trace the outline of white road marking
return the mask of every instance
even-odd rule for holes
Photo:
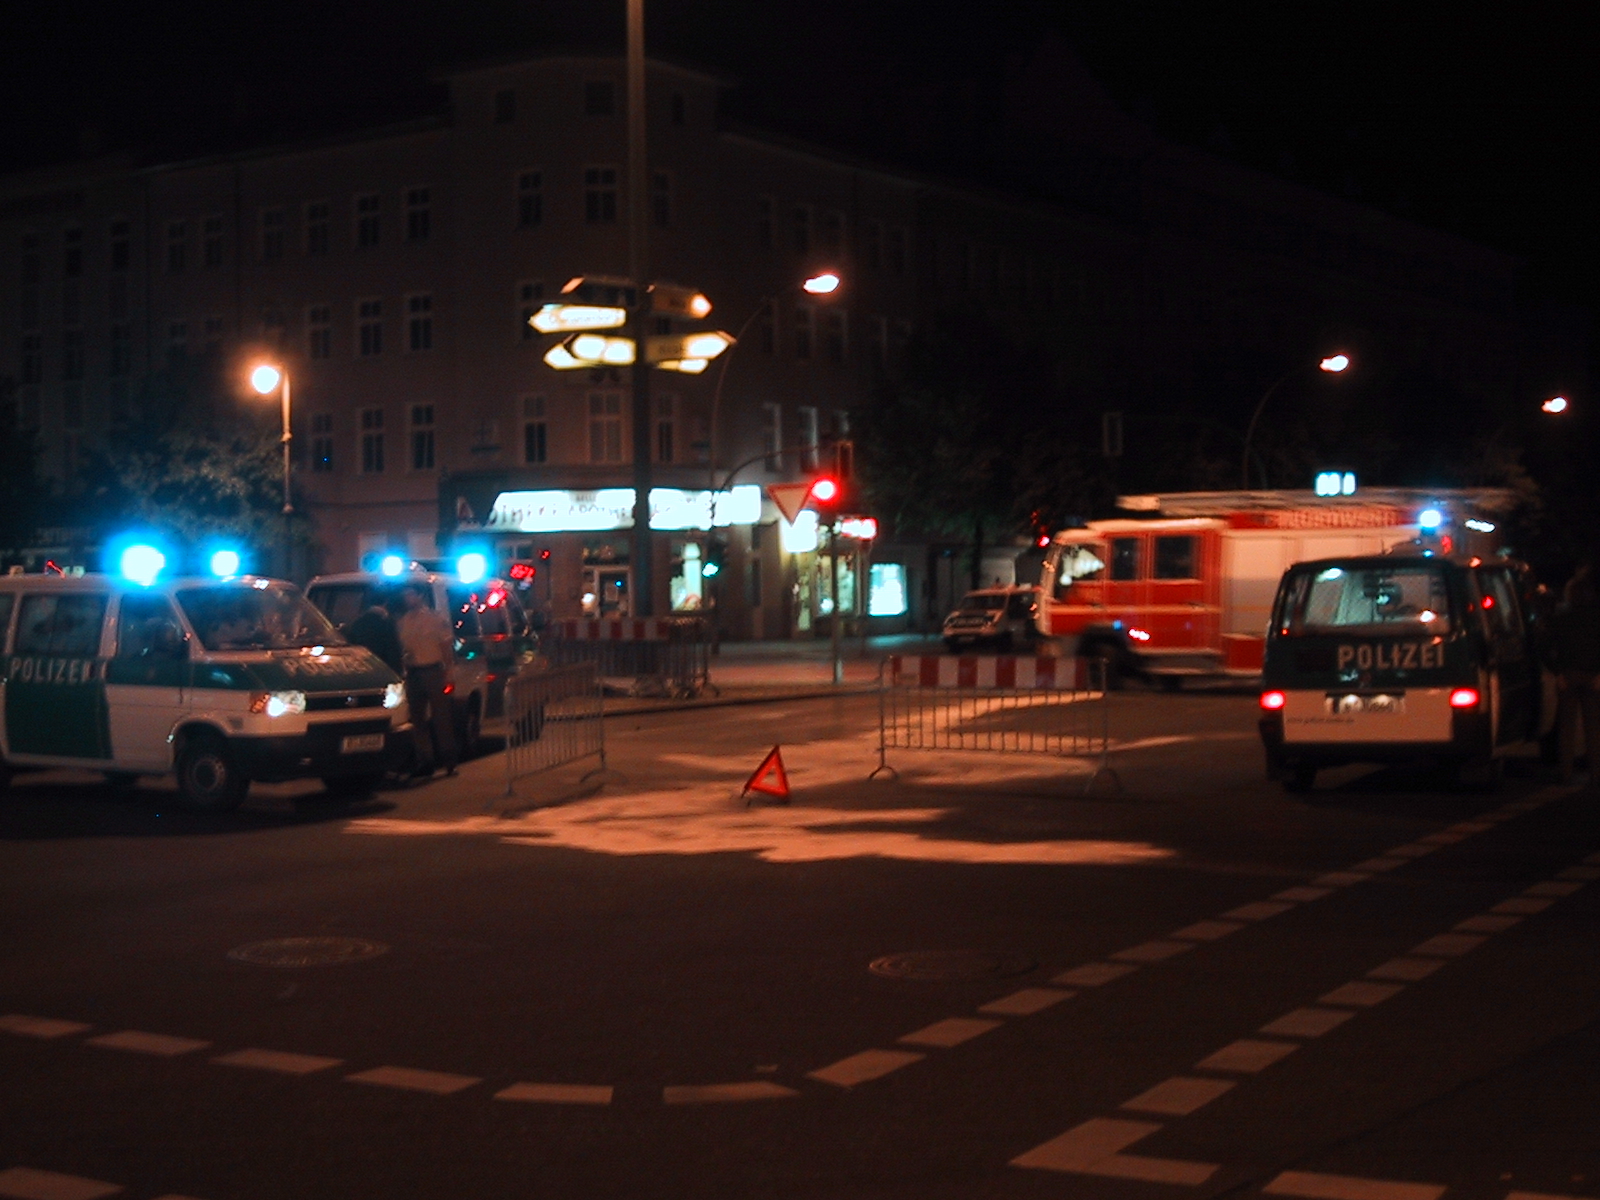
[[[1548,899],[1538,899],[1523,897],[1513,897],[1491,907],[1490,913],[1517,915],[1532,915],[1542,912],[1554,902]]]
[[[1438,849],[1437,845],[1423,841],[1406,844],[1392,848],[1385,853],[1383,857],[1395,857],[1412,859],[1421,857],[1434,852]]]
[[[1464,933],[1446,933],[1435,936],[1412,948],[1408,953],[1415,956],[1456,957],[1475,949],[1487,940],[1487,936]]]
[[[1553,1194],[1518,1191],[1514,1191],[1507,1194],[1504,1200],[1592,1200],[1592,1198]]]
[[[951,1048],[1002,1026],[1003,1021],[974,1018],[947,1018],[896,1039],[899,1043],[940,1048]]]
[[[132,1052],[171,1057],[198,1051],[212,1044],[208,1041],[130,1030],[87,1039],[87,1044]]]
[[[1538,883],[1526,889],[1523,894],[1527,896],[1538,897],[1564,897],[1572,895],[1583,888],[1585,884],[1581,882],[1552,880]]]
[[[1319,1037],[1347,1021],[1355,1014],[1351,1011],[1327,1008],[1303,1007],[1291,1011],[1260,1028],[1258,1032],[1271,1035],[1309,1037]]]
[[[791,1097],[799,1094],[796,1090],[766,1081],[746,1081],[717,1084],[667,1086],[662,1090],[665,1104],[689,1104],[743,1102]]]
[[[1332,893],[1333,889],[1325,887],[1305,886],[1297,886],[1276,893],[1272,898],[1277,901],[1300,902],[1312,902],[1323,898]]]
[[[977,1011],[1004,1016],[1025,1016],[1034,1014],[1067,999],[1077,994],[1070,990],[1047,988],[1026,988],[979,1006]]]
[[[1405,858],[1381,856],[1356,864],[1353,870],[1370,873],[1385,872],[1406,865],[1410,860]]]
[[[1444,960],[1406,957],[1398,957],[1378,966],[1366,973],[1368,978],[1414,982],[1425,978],[1444,965]]]
[[[1476,820],[1456,824],[1448,827],[1448,832],[1460,832],[1470,834],[1486,831],[1494,827],[1495,822],[1487,820]]]
[[[1322,875],[1311,882],[1316,886],[1337,887],[1353,885],[1370,879],[1370,875],[1362,872],[1352,871],[1336,871]]]
[[[24,1167],[12,1167],[0,1171],[0,1196],[13,1200],[98,1200],[124,1191],[121,1186],[82,1177]]]
[[[807,1077],[842,1087],[850,1087],[879,1078],[925,1058],[924,1054],[915,1052],[878,1050],[874,1049],[855,1054],[828,1066],[807,1073]]]
[[[1162,1115],[1181,1116],[1192,1113],[1233,1088],[1236,1081],[1177,1076],[1158,1084],[1121,1105],[1125,1109]]]
[[[1094,1118],[1011,1160],[1013,1166],[1159,1182],[1199,1185],[1218,1169],[1217,1165],[1120,1154],[1120,1150],[1159,1130],[1161,1126],[1157,1123],[1100,1118]]]
[[[1319,998],[1321,1004],[1367,1007],[1380,1003],[1404,990],[1402,985],[1355,981],[1343,985]]]
[[[1292,903],[1268,901],[1260,901],[1245,904],[1221,914],[1223,918],[1234,919],[1242,921],[1258,921],[1280,915],[1296,906]]]
[[[344,1059],[251,1048],[216,1057],[210,1061],[218,1064],[245,1068],[258,1069],[296,1075],[304,1075],[342,1065]]]
[[[1464,933],[1494,933],[1501,932],[1519,923],[1523,918],[1518,916],[1500,915],[1479,915],[1463,920],[1453,927],[1454,931]]]
[[[1290,1171],[1282,1173],[1263,1187],[1263,1194],[1306,1198],[1310,1200],[1437,1200],[1447,1190],[1444,1185],[1410,1183],[1326,1174]]]
[[[386,1066],[346,1076],[346,1081],[357,1083],[444,1095],[456,1093],[481,1082],[480,1078],[427,1070],[392,1066]]]
[[[1150,963],[1162,961],[1195,948],[1193,942],[1185,941],[1158,939],[1127,948],[1114,953],[1110,957],[1115,960],[1138,963]]]
[[[1256,1073],[1272,1065],[1300,1048],[1298,1043],[1239,1039],[1199,1061],[1196,1066],[1202,1070]]]
[[[19,1014],[0,1015],[0,1030],[18,1035],[44,1039],[51,1039],[81,1033],[93,1028],[89,1024],[59,1019],[35,1017]]]
[[[495,1099],[520,1102],[604,1105],[613,1102],[614,1088],[607,1085],[585,1085],[523,1082],[512,1085],[494,1094]]]
[[[1172,932],[1171,937],[1196,941],[1213,941],[1244,928],[1244,924],[1239,922],[1207,919]]]
[[[1452,845],[1464,840],[1469,837],[1470,833],[1448,829],[1418,839],[1419,842],[1440,846]]]
[[[1051,983],[1087,987],[1099,986],[1123,977],[1137,970],[1136,966],[1127,964],[1091,963],[1067,970],[1053,977]]]
[[[1219,1164],[1131,1155],[1118,1154],[1110,1156],[1086,1169],[1083,1173],[1149,1182],[1194,1186],[1203,1185],[1219,1168]]]

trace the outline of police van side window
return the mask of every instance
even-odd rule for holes
[[[171,603],[164,596],[129,594],[122,598],[118,614],[116,658],[124,659],[172,658],[181,656],[184,650],[180,625]]]
[[[7,635],[9,630],[10,618],[13,610],[15,597],[10,593],[0,593],[0,651],[4,650],[7,643]]]
[[[98,656],[108,597],[104,594],[84,593],[48,594],[27,595],[21,603],[15,650],[16,654]]]
[[[1522,632],[1521,619],[1515,592],[1505,572],[1500,570],[1488,570],[1481,573],[1485,613],[1496,636],[1520,641]]]

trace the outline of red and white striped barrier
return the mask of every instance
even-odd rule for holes
[[[976,656],[921,655],[922,656],[890,656],[889,681],[892,685],[949,688],[1019,689],[1086,689],[1089,685],[1089,673],[1084,659],[1046,656],[1030,657],[1008,655]]]
[[[637,619],[569,619],[552,623],[549,629],[553,635],[571,640],[596,641],[617,641],[658,640],[668,638],[671,627],[681,622],[660,618]]]

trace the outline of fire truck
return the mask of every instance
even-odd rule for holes
[[[1328,497],[1312,491],[1202,492],[1118,497],[1118,508],[1140,515],[1097,521],[1058,532],[1052,539],[1041,570],[1037,628],[1059,654],[1103,659],[1112,683],[1133,675],[1176,689],[1186,679],[1259,677],[1271,605],[1281,576],[1295,562],[1335,556],[1383,554],[1405,546],[1422,553],[1494,555],[1501,548],[1501,522],[1515,501],[1505,489],[1378,489]]]

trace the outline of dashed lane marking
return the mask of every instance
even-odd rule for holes
[[[1219,1168],[1214,1164],[1122,1154],[1120,1151],[1162,1128],[1158,1123],[1101,1118],[1094,1118],[1011,1160],[1013,1166],[1154,1182],[1196,1185],[1203,1183]]]
[[[1157,939],[1118,951],[1109,956],[1115,960],[1137,963],[1150,963],[1163,961],[1194,948],[1194,943],[1189,941]]]
[[[254,1048],[250,1048],[215,1057],[211,1061],[220,1065],[271,1071],[294,1075],[305,1075],[342,1065],[344,1060],[335,1058]]]
[[[1524,896],[1562,898],[1573,894],[1585,886],[1584,882],[1551,880],[1535,884],[1524,890]]]
[[[978,1011],[1001,1016],[1025,1016],[1034,1014],[1076,995],[1074,991],[1052,988],[1026,988],[979,1006]]]
[[[1396,957],[1366,972],[1367,978],[1408,982],[1417,982],[1427,977],[1444,965],[1444,960],[1429,958]]]
[[[1293,903],[1273,901],[1258,901],[1245,904],[1221,914],[1222,918],[1250,922],[1269,919],[1289,911],[1294,907]]]
[[[1137,970],[1136,966],[1130,964],[1092,963],[1067,970],[1054,976],[1050,982],[1059,984],[1088,987],[1100,986],[1125,976]]]
[[[1271,1035],[1307,1037],[1319,1037],[1337,1027],[1355,1015],[1353,1011],[1328,1008],[1304,1007],[1293,1010],[1262,1027],[1258,1032]]]
[[[1482,914],[1457,922],[1452,931],[1464,933],[1501,933],[1519,923],[1523,918],[1518,916]]]
[[[444,1095],[462,1091],[481,1082],[480,1078],[427,1070],[390,1066],[386,1066],[346,1076],[346,1080],[350,1082]]]
[[[93,1027],[89,1024],[59,1019],[35,1017],[19,1014],[0,1015],[0,1030],[23,1036],[45,1039],[50,1039],[82,1033]]]
[[[1003,1021],[972,1018],[947,1018],[896,1039],[899,1043],[939,1048],[948,1048],[956,1046],[1002,1026]]]
[[[1249,1074],[1257,1073],[1276,1063],[1299,1049],[1299,1044],[1293,1043],[1252,1039],[1239,1039],[1199,1061],[1195,1066],[1202,1070],[1234,1072]]]
[[[1318,1002],[1322,1004],[1367,1007],[1380,1003],[1404,990],[1402,985],[1357,981],[1347,983],[1320,997]]]
[[[1439,848],[1437,844],[1429,844],[1425,838],[1424,840],[1395,847],[1386,852],[1384,857],[1396,857],[1412,859],[1419,858],[1434,852]]]
[[[493,1098],[506,1101],[540,1103],[605,1105],[613,1102],[614,1088],[608,1085],[585,1085],[523,1082],[512,1085],[496,1093]]]
[[[0,1196],[12,1200],[98,1200],[124,1191],[121,1186],[83,1177],[25,1167],[12,1167],[0,1171]]]
[[[1297,902],[1310,902],[1322,899],[1331,894],[1334,889],[1326,887],[1306,886],[1296,886],[1277,893],[1271,898],[1278,901]]]
[[[1467,933],[1447,933],[1434,936],[1412,948],[1409,954],[1415,956],[1450,958],[1467,953],[1481,945],[1487,940],[1487,936]]]
[[[747,1081],[717,1084],[668,1086],[664,1088],[663,1099],[667,1105],[740,1102],[791,1097],[800,1094],[793,1089],[767,1081]]]
[[[1491,907],[1490,912],[1496,914],[1521,915],[1535,915],[1550,907],[1553,901],[1549,899],[1536,899],[1524,897],[1513,897]]]
[[[1320,876],[1312,881],[1314,886],[1339,887],[1349,886],[1364,882],[1370,879],[1370,874],[1356,871],[1333,871]]]
[[[1172,937],[1196,941],[1213,941],[1244,928],[1245,924],[1241,922],[1207,919],[1195,923],[1173,932]]]
[[[806,1077],[841,1087],[849,1087],[880,1078],[926,1057],[923,1053],[904,1051],[873,1050],[864,1051],[808,1073]]]
[[[187,1054],[203,1049],[211,1045],[209,1041],[138,1031],[129,1030],[86,1039],[86,1044],[132,1052],[171,1057]]]
[[[1446,1190],[1445,1185],[1411,1183],[1337,1175],[1290,1171],[1281,1173],[1262,1188],[1264,1194],[1306,1198],[1306,1200],[1437,1200]]]
[[[1161,1115],[1177,1116],[1188,1115],[1221,1096],[1235,1086],[1235,1081],[1183,1076],[1177,1076],[1160,1083],[1120,1105],[1124,1109]]]
[[[1420,843],[1441,846],[1453,845],[1469,837],[1470,833],[1454,829],[1447,829],[1416,839]]]
[[[1406,865],[1412,860],[1402,857],[1381,856],[1366,860],[1355,865],[1352,870],[1369,873],[1386,872]]]

